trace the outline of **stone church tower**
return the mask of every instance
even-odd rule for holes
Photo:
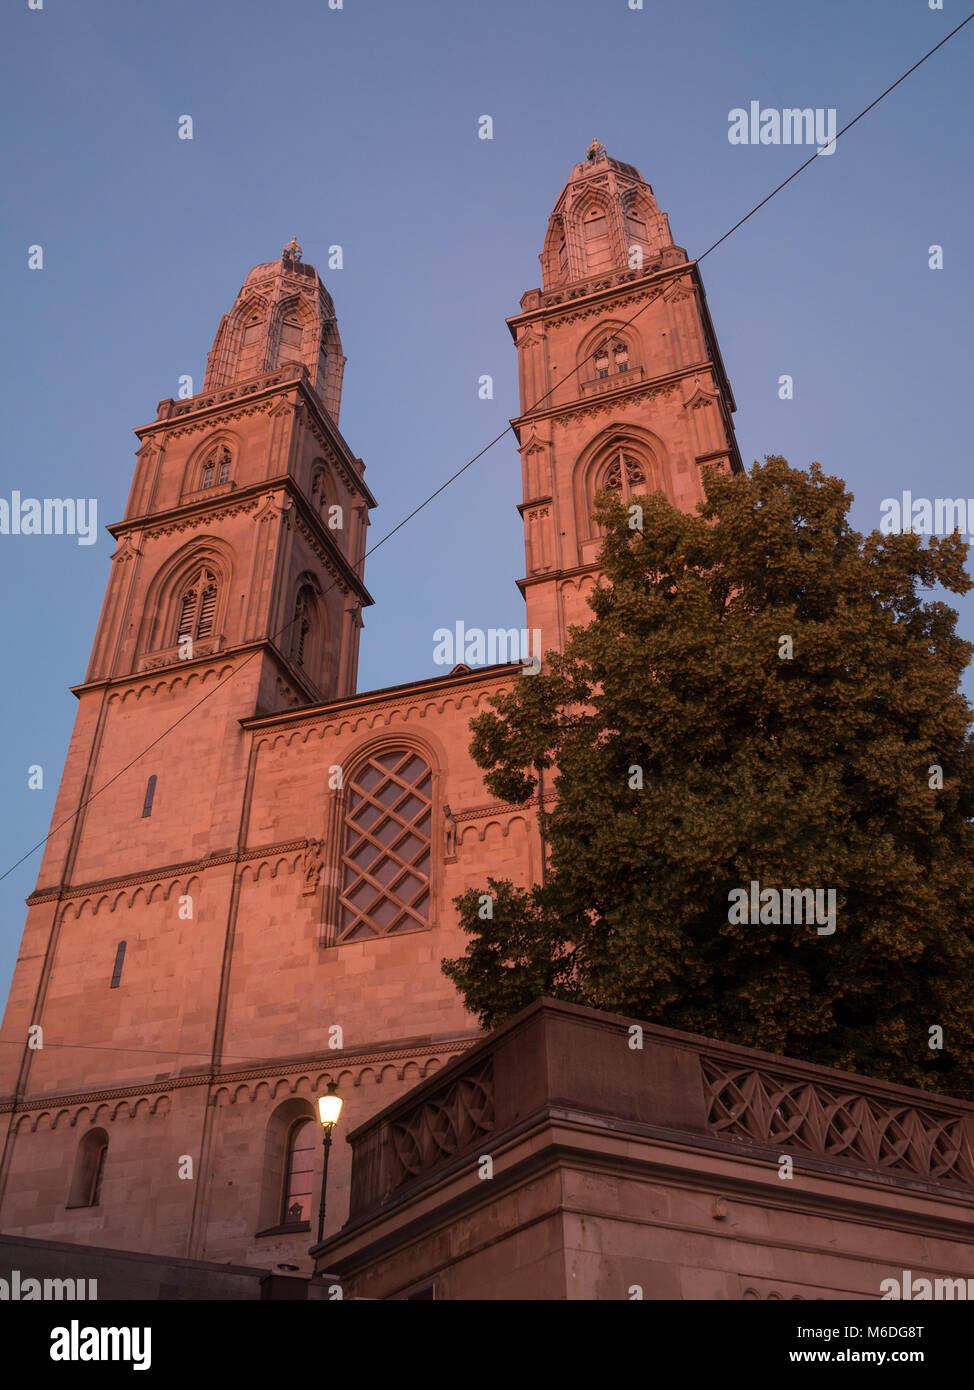
[[[519,353],[521,412],[514,424],[521,448],[526,574],[520,585],[527,602],[527,627],[541,629],[545,649],[563,648],[568,626],[590,620],[585,598],[597,580],[600,537],[591,515],[594,492],[608,487],[624,498],[661,489],[674,504],[690,512],[703,497],[702,467],[742,470],[731,417],[736,407],[720,356],[698,268],[672,240],[667,216],[659,210],[652,190],[634,166],[609,158],[599,142],[592,142],[586,161],[576,165],[552,212],[541,258],[542,286],[523,295],[520,314],[508,320]]]
[[[109,530],[118,543],[70,746],[0,1036],[0,1232],[117,1249],[307,1271],[322,1159],[313,1101],[333,1079],[345,1100],[345,1133],[469,1046],[479,1033],[439,965],[465,948],[452,900],[490,875],[528,885],[542,877],[535,809],[491,803],[468,752],[470,719],[522,674],[515,663],[468,669],[363,694],[355,693],[368,511],[376,503],[338,426],[344,360],[331,296],[292,240],[279,260],[253,268],[217,332],[200,394],[160,403],[156,420],[143,428],[125,518]],[[561,647],[599,573],[590,501],[600,486],[627,496],[659,488],[688,510],[702,497],[701,466],[740,467],[731,421],[733,406],[696,266],[672,243],[667,220],[638,171],[594,145],[557,200],[542,255],[542,288],[528,291],[510,324],[521,363],[521,413],[514,423],[523,459],[527,626],[540,628],[545,648]],[[470,1118],[446,1106],[438,1124],[396,1137],[403,1174],[416,1173]],[[348,1210],[348,1150],[339,1133],[329,1173],[327,1232],[340,1226]]]

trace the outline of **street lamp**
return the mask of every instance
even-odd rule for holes
[[[318,1218],[318,1244],[322,1243],[324,1225],[328,1160],[333,1130],[339,1119],[343,1106],[343,1100],[336,1092],[336,1086],[333,1080],[328,1085],[326,1094],[318,1098],[318,1109],[320,1122],[323,1128],[323,1138],[324,1154],[321,1190]]]

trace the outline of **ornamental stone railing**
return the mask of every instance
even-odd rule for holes
[[[159,402],[157,416],[161,420],[176,418],[218,405],[222,405],[256,395],[262,391],[290,380],[303,381],[308,378],[307,368],[301,363],[289,363],[272,371],[231,386],[202,393],[177,401],[171,398]]]
[[[816,1173],[917,1186],[974,1203],[974,1104],[565,1004],[540,1000],[354,1131],[350,1223],[365,1218],[385,1204],[405,1199],[534,1127],[564,1122],[593,1129],[604,1129],[776,1165],[783,1152]]]
[[[864,1088],[870,1084],[823,1085],[771,1069],[733,1068],[702,1059],[702,1069],[707,1101],[708,1126],[713,1134],[736,1141],[747,1141],[862,1164],[877,1170],[909,1174],[928,1180],[974,1187],[974,1170],[969,1133],[970,1119],[935,1104],[897,1104],[892,1097],[871,1095]]]

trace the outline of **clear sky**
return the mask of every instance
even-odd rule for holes
[[[122,517],[135,458],[132,428],[150,421],[187,372],[201,388],[207,350],[246,273],[296,234],[333,293],[347,359],[341,427],[379,502],[369,538],[372,544],[500,430],[517,409],[515,352],[504,320],[541,278],[537,258],[556,196],[594,136],[651,182],[678,244],[698,255],[799,164],[810,150],[728,143],[729,111],[747,106],[835,108],[840,127],[966,16],[969,0],[930,10],[928,0],[645,0],[641,11],[624,0],[348,0],[336,11],[321,0],[49,0],[7,0],[0,29],[5,172],[2,253],[4,434],[0,496],[96,497],[99,527]],[[799,467],[817,459],[855,493],[854,524],[872,530],[885,496],[974,497],[970,455],[974,82],[974,22],[703,263],[708,298],[738,405],[737,430],[744,461],[779,452]],[[83,679],[114,546],[104,530],[94,546],[66,537],[0,536],[0,588],[7,639],[0,750],[0,873],[46,834],[77,703],[67,688]],[[510,435],[368,561],[366,581],[377,603],[366,615],[360,666],[361,690],[434,674],[432,632],[437,626],[520,627],[524,606],[513,581],[523,573],[519,458]],[[40,854],[0,882],[0,996],[5,998]],[[963,634],[974,639],[974,596],[960,601]],[[327,272],[327,247],[344,247],[344,269]],[[494,400],[478,400],[478,377],[494,377]],[[30,764],[44,767],[44,789],[28,790]],[[194,139],[177,139],[179,117],[193,116]],[[43,270],[28,270],[30,245],[43,246]],[[794,400],[778,399],[781,375],[794,377]],[[478,139],[478,118],[493,117],[493,140]],[[927,267],[932,244],[943,246],[943,270]]]

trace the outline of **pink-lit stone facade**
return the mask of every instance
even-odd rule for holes
[[[286,1135],[332,1078],[346,1100],[342,1129],[354,1128],[471,1045],[480,1034],[439,964],[464,949],[451,900],[490,875],[530,885],[541,877],[541,850],[533,811],[494,805],[468,752],[470,719],[519,676],[515,666],[466,670],[365,694],[355,693],[371,490],[338,425],[344,362],[332,300],[296,247],[252,271],[217,333],[201,394],[160,403],[156,420],[140,429],[135,473],[95,640],[52,822],[67,822],[47,842],[0,1035],[0,1229],[12,1235],[271,1268],[282,1262],[310,1272],[309,1233],[281,1221]],[[529,291],[510,323],[521,365],[521,412],[515,424],[523,459],[527,624],[557,649],[597,578],[598,539],[588,518],[596,487],[663,491],[688,510],[702,497],[701,466],[740,467],[731,421],[733,407],[696,267],[671,241],[668,224],[638,172],[596,150],[573,173],[554,210],[542,258],[543,288]],[[371,900],[354,872],[356,787],[380,777],[370,759],[420,780],[398,798],[414,827],[374,832],[387,848]],[[98,1204],[68,1205],[83,1138],[97,1128],[108,1141]],[[349,1149],[339,1138],[331,1154],[327,1232],[348,1215]],[[399,915],[382,876],[414,907]],[[118,986],[110,985],[120,943],[126,945]]]

